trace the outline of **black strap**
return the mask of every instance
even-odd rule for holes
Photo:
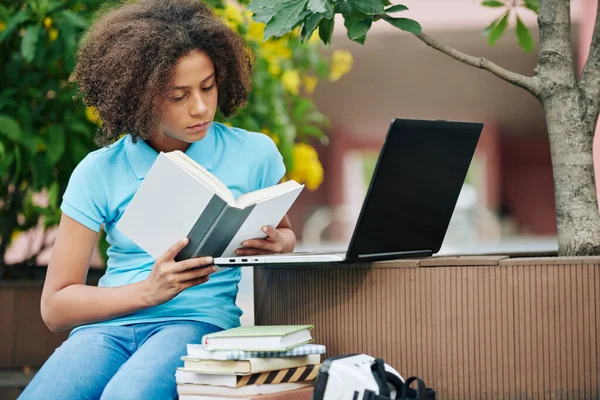
[[[390,392],[388,386],[388,381],[383,359],[377,357],[374,362],[371,366],[371,370],[375,380],[379,388],[379,395],[384,396],[388,398],[390,397]]]
[[[401,399],[404,400],[414,399],[423,400],[434,400],[430,399],[429,392],[423,380],[417,377],[413,376],[406,380],[405,385],[404,383]],[[411,389],[410,386],[415,381],[417,381],[417,390]]]

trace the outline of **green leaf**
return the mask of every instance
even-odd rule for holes
[[[21,130],[17,121],[14,119],[6,115],[0,115],[0,132],[13,141],[19,141],[21,134]]]
[[[9,171],[10,168],[15,161],[15,156],[11,153],[9,153],[5,156],[0,157],[0,176],[5,177],[8,175]]]
[[[280,8],[288,3],[294,3],[299,0],[284,0],[276,2],[269,0],[254,0],[249,4],[247,9],[254,13],[253,17],[256,22],[261,22],[266,23],[270,21],[273,16],[277,13]]]
[[[324,19],[320,22],[319,27],[319,35],[323,43],[327,45],[327,44],[331,43],[331,39],[334,27],[334,22],[336,21],[332,18],[330,19]]]
[[[538,0],[525,0],[525,7],[537,13],[539,12],[540,5],[540,1]]]
[[[347,0],[348,4],[355,10],[362,13],[371,15],[384,14],[384,5],[382,0]]]
[[[52,166],[54,166],[62,156],[64,152],[65,148],[65,135],[61,126],[53,125],[48,128],[47,137],[47,153],[48,163]]]
[[[531,33],[527,27],[522,21],[517,14],[516,34],[518,39],[518,45],[522,48],[527,52],[531,52],[534,47],[534,42]]]
[[[319,13],[315,13],[308,17],[303,26],[301,33],[301,38],[302,42],[306,42],[312,35],[315,29],[316,29],[323,18],[323,14]]]
[[[21,41],[21,54],[26,62],[30,64],[33,60],[35,55],[36,46],[39,38],[40,28],[38,25],[31,25],[26,28]]]
[[[421,34],[422,29],[420,24],[412,19],[404,18],[396,18],[385,16],[383,19],[388,22],[392,25],[400,29],[411,33],[417,35]]]
[[[507,26],[509,13],[505,12],[501,18],[496,20],[489,26],[488,26],[484,32],[488,37],[488,41],[489,45],[493,45],[503,34]]]
[[[305,9],[308,0],[289,0],[287,1],[276,2],[281,6],[266,25],[264,33],[264,39],[266,40],[272,37],[279,37],[286,33],[290,32],[306,15],[307,11]]]
[[[389,8],[384,10],[386,14],[404,11],[408,10],[408,7],[404,6],[405,5],[397,4],[399,5],[395,5]]]
[[[63,13],[62,14],[69,23],[73,26],[78,28],[85,29],[88,27],[88,22],[86,19],[70,10],[65,10],[61,12]]]
[[[362,44],[366,37],[366,35],[372,24],[372,18],[365,14],[357,12],[353,12],[344,16],[344,24],[347,29],[348,36],[351,40],[356,41]]]
[[[299,122],[303,120],[303,116],[311,109],[313,105],[311,101],[309,99],[300,97],[296,103],[294,105],[292,115],[293,119],[297,122]]]
[[[0,33],[0,43],[2,43],[7,37],[11,35],[16,28],[22,23],[29,19],[29,13],[25,10],[21,10],[10,19],[6,25],[5,29]]]
[[[487,0],[482,2],[482,5],[488,7],[503,7],[507,5],[504,2],[496,0]]]
[[[309,0],[308,3],[308,10],[309,10],[315,13],[324,13],[328,10],[326,9],[327,1],[328,0]]]
[[[59,189],[58,182],[54,181],[50,186],[49,190],[48,191],[48,205],[53,209],[57,208],[58,202],[58,195]]]

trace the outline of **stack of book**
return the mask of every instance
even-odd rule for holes
[[[251,326],[235,328],[206,335],[202,338],[202,344],[187,344],[187,355],[182,357],[185,366],[177,369],[175,375],[179,400],[238,399],[312,399],[313,386],[318,374],[322,355],[326,350],[324,345],[313,344],[310,332],[312,325],[292,325],[290,326]]]

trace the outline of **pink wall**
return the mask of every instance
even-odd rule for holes
[[[501,159],[502,181],[504,200],[508,206],[519,227],[524,233],[548,235],[556,235],[556,216],[554,198],[554,189],[549,142],[547,137],[521,137],[505,135],[501,139]]]

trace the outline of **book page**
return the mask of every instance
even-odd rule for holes
[[[184,153],[178,150],[176,150],[171,152],[165,153],[168,157],[204,183],[230,205],[235,206],[235,199],[233,195],[226,185],[221,182],[218,178],[192,159]]]
[[[117,223],[116,228],[123,234],[154,258],[158,258],[173,244],[187,236],[196,222],[213,198],[219,198],[209,187],[161,152]],[[223,204],[226,200],[220,200]]]
[[[279,196],[283,194],[294,190],[302,186],[293,180],[289,180],[280,184],[244,194],[237,199],[236,203],[238,208],[244,208],[251,204],[255,204],[263,200],[270,198]]]
[[[246,239],[263,238],[267,235],[262,232],[261,227],[266,225],[275,227],[279,224],[290,208],[304,187],[304,185],[299,185],[291,190],[257,202],[253,209],[228,245],[221,257],[235,257],[235,250],[241,246],[241,242]]]

